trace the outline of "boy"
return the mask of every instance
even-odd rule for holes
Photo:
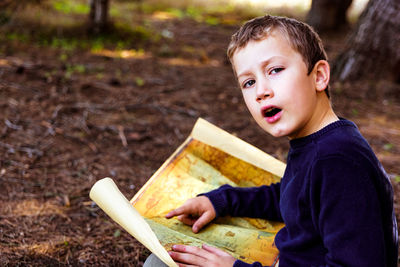
[[[331,107],[328,91],[330,69],[321,41],[315,32],[305,24],[289,18],[265,16],[249,21],[234,35],[228,48],[228,53],[246,104],[259,126],[275,137],[286,136],[291,140],[285,173],[280,183],[267,186],[248,188],[234,188],[228,185],[189,200],[182,206],[166,214],[167,219],[176,216],[184,223],[190,225],[195,233],[216,217],[226,215],[265,218],[271,220],[283,221],[286,225],[276,235],[275,244],[279,251],[279,267],[294,266],[397,266],[397,227],[393,209],[393,195],[390,181],[368,144],[352,122],[337,117]],[[218,249],[206,246],[199,248],[189,246],[175,245],[170,253],[171,257],[182,266],[261,266],[260,263],[247,264]]]

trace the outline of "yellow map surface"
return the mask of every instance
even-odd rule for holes
[[[181,205],[188,199],[202,193],[207,192],[225,184],[243,187],[266,185],[280,181],[280,176],[258,167],[248,162],[238,158],[220,149],[193,138],[192,134],[181,146],[160,168],[134,197],[131,202],[137,210],[146,220],[164,247],[170,251],[172,244],[182,244],[200,246],[204,243],[220,248],[230,253],[235,257],[249,263],[258,261],[265,265],[272,265],[278,253],[273,241],[276,233],[283,227],[282,223],[272,222],[260,219],[223,217],[216,220],[196,234],[191,231],[191,227],[183,224],[175,218],[168,220],[164,218],[165,214]],[[284,168],[284,164],[274,160],[273,167]],[[228,139],[223,137],[224,142]]]

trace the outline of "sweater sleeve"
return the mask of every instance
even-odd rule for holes
[[[313,178],[310,187],[310,195],[314,198],[312,206],[315,225],[319,231],[323,240],[324,246],[327,250],[325,261],[327,266],[386,266],[385,259],[385,246],[380,203],[376,187],[374,185],[374,179],[366,170],[366,166],[361,166],[353,160],[342,157],[332,157],[320,160],[314,166]]]
[[[282,221],[279,205],[280,193],[280,182],[269,186],[251,187],[246,188],[238,187],[233,187],[229,185],[224,185],[217,189],[202,195],[208,196],[213,205],[218,217],[227,215],[239,217],[245,217],[260,218],[278,221]]]
[[[261,263],[259,262],[255,262],[251,264],[249,264],[239,260],[236,260],[234,263],[233,267],[263,267]]]

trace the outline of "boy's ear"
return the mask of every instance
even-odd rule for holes
[[[326,89],[329,83],[330,77],[330,68],[329,63],[325,60],[321,60],[317,62],[314,67],[315,74],[315,78],[316,90],[318,91],[322,91]]]

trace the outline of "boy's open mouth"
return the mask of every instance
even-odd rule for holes
[[[282,110],[280,109],[275,107],[272,107],[262,110],[262,115],[265,117],[272,117],[274,116]]]

